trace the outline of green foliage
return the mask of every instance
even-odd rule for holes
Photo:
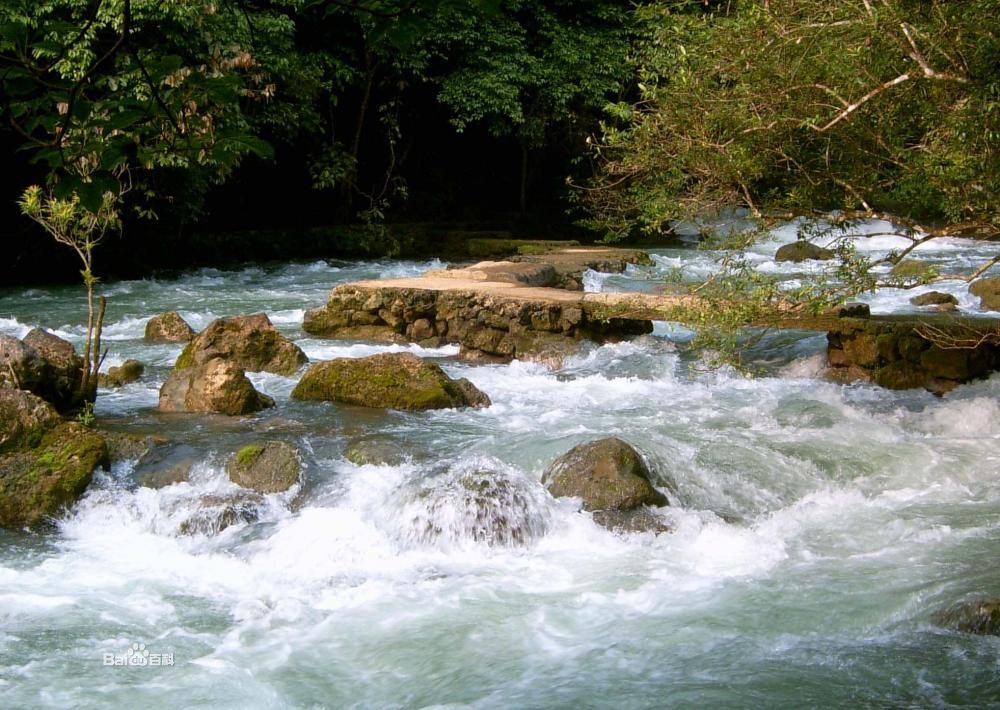
[[[604,175],[585,195],[598,226],[619,237],[637,225],[650,232],[665,229],[672,221],[739,204],[764,215],[789,215],[820,209],[892,213],[905,218],[981,223],[995,233],[1000,229],[1000,46],[994,18],[1000,14],[999,0],[908,2],[901,0],[796,0],[693,2],[660,0],[636,11],[644,39],[637,45],[640,99],[631,106],[613,104],[598,153],[604,160]]]

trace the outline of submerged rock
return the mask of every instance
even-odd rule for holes
[[[106,469],[110,466],[106,441],[97,433],[76,423],[69,422],[57,425],[45,433],[35,448],[17,450],[0,457],[0,526],[17,527],[35,525],[57,514],[62,508],[75,502],[90,483],[94,469],[99,466]]]
[[[969,287],[969,293],[980,298],[981,307],[985,310],[1000,310],[1000,277],[989,277],[985,278],[980,278],[972,282]]]
[[[578,445],[554,461],[543,474],[542,482],[554,497],[580,497],[583,502],[583,509],[589,511],[601,511],[608,510],[629,511],[644,505],[661,506],[668,505],[667,497],[655,489],[650,481],[650,471],[640,455],[632,446],[618,438],[608,438]]]
[[[594,511],[592,515],[594,522],[616,533],[641,533],[650,532],[658,534],[671,532],[671,528],[648,507],[644,506],[629,510],[611,509]]]
[[[148,342],[189,342],[196,334],[189,324],[175,311],[169,311],[153,317],[147,322],[144,333],[144,340]]]
[[[25,390],[0,388],[0,453],[20,448],[36,447],[41,441],[46,431],[58,424],[61,420],[55,409],[48,402]]]
[[[982,599],[967,603],[939,613],[934,616],[937,624],[968,633],[988,635],[1000,635],[1000,599]]]
[[[549,516],[544,499],[544,494],[535,483],[506,472],[483,469],[442,478],[419,491],[415,500],[409,504],[403,514],[404,518],[409,518],[411,526],[408,536],[412,541],[423,544],[441,542],[456,544],[471,541],[492,546],[510,547],[524,545],[544,535],[549,528]]]
[[[219,413],[233,416],[253,413],[274,406],[274,399],[258,392],[246,377],[243,369],[233,363],[217,358],[203,364],[184,368],[175,368],[160,389],[159,411],[170,412]]]
[[[215,535],[232,526],[243,523],[248,524],[257,521],[260,515],[260,508],[264,502],[260,495],[248,491],[227,495],[204,495],[196,501],[186,517],[176,526],[179,535]]]
[[[918,306],[925,306],[934,305],[938,306],[947,305],[958,305],[958,299],[953,295],[938,291],[931,291],[926,293],[915,296],[910,299],[910,304]]]
[[[175,369],[183,369],[201,365],[211,360],[220,358],[231,362],[246,370],[268,372],[281,375],[292,375],[309,360],[302,350],[276,330],[265,313],[246,316],[234,316],[215,320],[194,337],[175,362]]]
[[[227,466],[227,472],[231,481],[242,487],[252,489],[263,494],[281,493],[289,489],[299,481],[301,473],[301,465],[296,449],[288,444],[280,441],[270,441],[259,444],[250,444],[238,450]]]
[[[346,448],[344,456],[347,460],[359,466],[366,465],[395,466],[403,463],[406,459],[405,453],[401,447],[393,442],[385,440],[360,439],[351,442]]]
[[[464,407],[485,407],[490,405],[490,399],[466,379],[451,380],[438,365],[427,362],[410,353],[386,353],[368,357],[354,359],[344,358],[318,363],[309,368],[292,393],[293,398],[301,400],[318,400],[340,402],[362,406],[415,411],[434,409]]]
[[[109,368],[108,372],[99,375],[99,384],[104,387],[115,388],[134,382],[141,378],[145,371],[145,367],[143,363],[133,359],[123,361],[122,365]]]
[[[164,488],[172,485],[189,482],[192,469],[195,463],[193,459],[179,462],[165,468],[160,468],[156,470],[145,473],[140,480],[140,485],[147,488],[158,489]]]
[[[823,248],[819,246],[803,240],[799,240],[779,247],[775,255],[775,262],[800,262],[808,260],[831,260],[835,257],[835,253],[831,250]]]

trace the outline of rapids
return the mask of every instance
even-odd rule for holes
[[[536,364],[476,365],[460,362],[454,347],[381,346],[311,339],[300,330],[303,311],[320,303],[337,282],[420,273],[440,262],[314,262],[193,271],[169,278],[103,284],[109,299],[106,368],[133,357],[148,365],[140,382],[100,393],[96,414],[112,429],[166,436],[150,464],[126,461],[99,475],[82,501],[49,529],[0,532],[0,707],[286,708],[397,707],[980,707],[1000,704],[1000,638],[967,636],[934,626],[933,613],[964,599],[1000,594],[1000,377],[960,387],[944,397],[820,381],[824,336],[787,332],[760,345],[766,372],[753,380],[730,370],[708,370],[680,346],[691,334],[678,325],[659,323],[652,335],[617,344],[584,347],[557,372]],[[254,384],[279,406],[246,419],[159,415],[156,394],[181,347],[142,343],[143,324],[154,314],[173,308],[198,330],[217,316],[263,311],[314,360],[406,349],[439,362],[452,376],[467,377],[494,401],[490,408],[419,413],[385,412],[289,399],[297,378],[252,373]],[[661,511],[673,534],[616,536],[593,523],[571,500],[550,498],[538,482],[547,464],[577,443],[609,435],[622,436],[648,456],[672,505]],[[204,498],[233,496],[224,461],[242,444],[262,438],[287,440],[303,452],[306,474],[300,488],[261,501],[254,516],[219,531],[190,523],[204,512]],[[69,286],[0,292],[0,332],[20,336],[37,324],[80,342],[82,289]],[[692,280],[712,272],[713,254],[681,248],[654,250],[656,264],[619,275],[587,274],[588,289],[647,290],[677,266]],[[359,438],[394,443],[406,453],[399,465],[354,465],[344,458],[346,446]],[[959,266],[991,252],[989,245],[947,239],[920,249],[918,258]],[[751,253],[758,268],[798,279],[816,267],[774,263],[774,249],[795,236],[789,228]],[[193,462],[189,481],[157,488],[140,485],[151,469]],[[881,291],[869,298],[874,311],[908,310],[912,292]],[[105,665],[139,643],[161,666]],[[876,236],[858,247],[881,251],[897,245]],[[963,310],[976,312],[978,302],[954,285]],[[488,486],[467,483],[481,471],[494,471]]]

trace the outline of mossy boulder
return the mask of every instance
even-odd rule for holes
[[[554,497],[579,497],[582,501],[584,510],[591,511],[613,510],[630,511],[645,505],[662,506],[669,504],[667,498],[652,486],[650,472],[643,458],[632,446],[618,438],[612,437],[578,445],[554,461],[543,474],[542,482]]]
[[[831,250],[819,246],[803,240],[799,240],[788,244],[783,245],[777,249],[775,256],[775,262],[792,262],[796,263],[808,260],[817,260],[824,261],[831,260],[835,257],[835,253]]]
[[[146,324],[144,334],[144,340],[148,342],[189,342],[196,333],[177,311],[169,311],[152,317]]]
[[[980,298],[981,307],[985,310],[1000,310],[1000,277],[989,277],[974,280],[969,287],[969,293]]]
[[[386,353],[363,358],[352,359],[344,358],[318,363],[309,368],[292,393],[293,398],[301,400],[316,400],[340,402],[362,406],[414,411],[463,407],[485,407],[490,405],[490,399],[466,379],[453,380],[438,366],[409,353]]]
[[[910,303],[916,306],[944,306],[951,305],[953,306],[958,304],[958,299],[953,295],[938,291],[931,291],[926,293],[920,294],[911,298]]]
[[[50,404],[32,393],[20,389],[0,388],[0,453],[20,448],[30,448],[38,445],[46,432],[61,421],[57,412]]]
[[[300,480],[301,466],[297,450],[287,443],[279,441],[271,441],[245,446],[238,450],[226,466],[230,481],[242,487],[252,489],[263,494],[279,493],[288,490]]]
[[[218,413],[233,416],[249,414],[274,406],[274,399],[258,392],[246,376],[242,368],[231,362],[216,358],[205,363],[186,368],[174,368],[160,390],[159,411],[171,412]]]
[[[145,367],[142,362],[132,359],[128,359],[122,363],[122,365],[109,368],[108,372],[99,375],[99,384],[104,387],[111,388],[117,388],[136,381],[140,379],[145,371]]]
[[[104,438],[97,433],[74,422],[66,422],[56,426],[44,434],[36,447],[18,450],[0,457],[0,526],[11,527],[33,526],[57,514],[65,507],[74,503],[90,483],[94,469],[99,466],[107,469],[109,465],[108,449]]]
[[[255,315],[226,317],[213,321],[188,344],[175,363],[175,369],[183,369],[200,365],[217,358],[228,360],[246,370],[268,372],[281,375],[292,375],[309,360],[302,350],[279,332],[273,325],[266,314],[260,313]]]
[[[935,614],[936,623],[962,632],[989,635],[1000,635],[1000,598],[976,600]]]

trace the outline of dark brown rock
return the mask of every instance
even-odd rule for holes
[[[1000,635],[1000,599],[983,599],[970,602],[936,614],[935,619],[936,623],[960,631],[968,633],[990,635]]]
[[[808,260],[832,260],[836,254],[832,251],[818,246],[806,241],[800,240],[779,247],[775,255],[775,262],[794,262],[796,263]]]
[[[953,295],[938,291],[932,291],[915,296],[910,299],[910,304],[918,306],[945,305],[947,304],[954,305],[958,304],[958,299]]]
[[[42,356],[33,348],[18,339],[11,336],[0,334],[0,387],[9,387],[28,390],[34,392],[41,387],[47,376],[48,365]]]
[[[606,438],[577,446],[555,460],[543,474],[542,482],[554,497],[578,497],[583,500],[583,510],[592,511],[616,509],[628,511],[644,505],[662,506],[668,504],[666,497],[654,488],[650,480],[650,471],[638,452],[630,445],[618,438]]]

